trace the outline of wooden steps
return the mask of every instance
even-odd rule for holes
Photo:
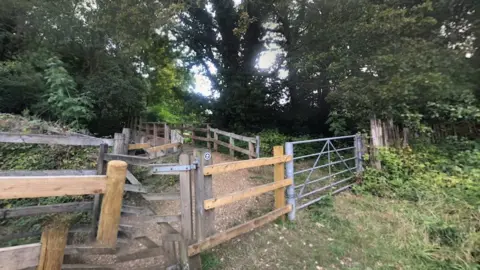
[[[176,200],[180,200],[180,194],[179,192],[177,193],[152,193],[144,194],[143,197],[144,198],[149,201],[157,201]]]

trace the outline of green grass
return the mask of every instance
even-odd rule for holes
[[[306,210],[298,212],[296,223],[287,222],[283,224],[273,223],[242,237],[230,241],[214,249],[202,263],[210,265],[215,261],[215,268],[206,269],[479,269],[472,254],[479,251],[479,234],[471,231],[478,220],[467,222],[461,212],[452,213],[451,209],[439,209],[434,201],[416,203],[400,200],[384,199],[371,196],[357,196],[347,193],[324,201]]]

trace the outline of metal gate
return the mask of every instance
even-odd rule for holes
[[[293,205],[293,211],[289,213],[289,220],[295,220],[295,211],[305,208],[319,201],[326,196],[330,194],[335,194],[348,189],[354,184],[356,175],[362,172],[361,135],[356,135],[346,136],[291,142],[287,142],[285,146],[286,155],[293,155],[293,160],[286,164],[286,177],[294,180],[294,184],[287,189],[287,197],[288,203]]]

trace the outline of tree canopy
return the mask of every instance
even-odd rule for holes
[[[314,134],[349,133],[365,129],[372,117],[394,120],[398,124],[421,130],[435,124],[478,124],[480,120],[480,63],[480,22],[479,1],[431,0],[298,0],[294,1],[278,0],[185,0],[173,4],[169,1],[88,1],[72,0],[48,1],[4,0],[0,9],[0,111],[18,113],[27,110],[43,117],[105,134],[119,128],[129,117],[142,115],[169,122],[192,122],[208,120],[217,126],[243,132],[254,132],[274,128],[289,134]],[[211,81],[213,94],[208,97],[193,93],[195,76],[198,70]]]

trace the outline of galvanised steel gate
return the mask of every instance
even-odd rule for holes
[[[362,146],[361,135],[356,135],[346,136],[291,142],[287,142],[285,146],[286,155],[293,155],[293,160],[286,164],[286,177],[294,180],[294,185],[287,187],[287,197],[288,203],[294,206],[293,211],[289,213],[289,220],[295,220],[295,212],[319,201],[326,196],[330,194],[335,194],[348,189],[354,184],[357,174],[362,173],[362,156],[361,152]]]

